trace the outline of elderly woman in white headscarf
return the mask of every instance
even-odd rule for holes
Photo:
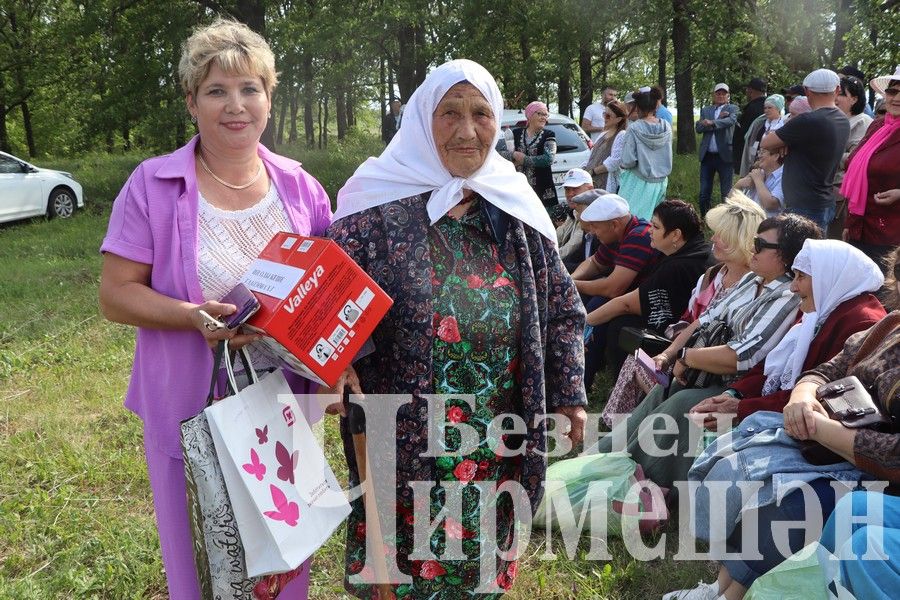
[[[765,361],[734,382],[721,394],[703,401],[691,410],[698,418],[705,417],[705,426],[716,429],[715,413],[734,414],[736,419],[743,419],[757,411],[781,411],[787,402],[796,380],[802,372],[827,361],[840,352],[847,338],[872,326],[886,314],[884,308],[874,294],[883,285],[883,278],[876,264],[860,251],[843,242],[832,240],[806,240],[793,263],[794,278],[790,289],[801,298],[802,320],[792,327],[781,341],[767,356]]]
[[[722,561],[716,583],[700,583],[691,596],[688,589],[668,594],[663,598],[704,597],[741,598],[757,578],[818,537],[819,530],[792,530],[787,536],[787,549],[775,542],[774,529],[784,529],[784,521],[820,522],[835,506],[835,490],[831,484],[832,477],[855,483],[857,473],[848,463],[835,467],[811,466],[800,456],[800,444],[781,434],[790,419],[780,414],[802,374],[832,360],[844,347],[844,342],[857,332],[864,331],[885,316],[885,310],[872,294],[885,282],[878,266],[859,250],[841,241],[807,239],[792,264],[795,275],[791,288],[801,299],[802,318],[767,356],[763,372],[757,374],[756,389],[763,388],[755,398],[726,395],[701,403],[691,411],[709,427],[715,427],[714,413],[737,414],[743,421],[734,434],[721,436],[694,463],[688,478],[709,485],[725,481],[736,485],[745,481],[762,482],[765,488],[745,505],[738,502],[711,503],[709,493],[696,494],[695,534],[708,542],[723,541],[731,557]],[[771,493],[779,478],[808,482],[820,503],[807,503],[802,489],[789,490],[778,504]],[[745,554],[744,534],[755,536],[761,558]],[[725,512],[724,527],[711,526],[709,517],[713,511]],[[748,382],[725,391],[749,390]],[[743,523],[753,524],[745,533]]]
[[[585,314],[577,292],[558,255],[553,225],[527,180],[494,150],[500,131],[502,99],[494,79],[483,67],[469,60],[453,60],[434,70],[408,101],[402,127],[379,158],[369,158],[339,192],[337,212],[329,234],[394,299],[393,307],[372,335],[376,350],[355,364],[365,394],[402,394],[405,398],[396,415],[396,430],[383,440],[369,427],[369,456],[396,451],[396,496],[379,526],[383,531],[397,528],[394,539],[385,533],[388,561],[400,571],[392,590],[398,598],[458,598],[475,591],[502,594],[516,576],[516,561],[497,556],[514,540],[516,515],[509,495],[485,507],[496,515],[496,527],[481,529],[477,483],[519,482],[523,491],[517,510],[538,504],[546,462],[540,453],[546,446],[543,416],[552,411],[571,417],[570,439],[579,441],[584,416],[583,345],[581,338]],[[366,584],[366,511],[358,500],[348,521],[346,590],[359,597],[374,597],[373,587]],[[447,400],[431,418],[448,425],[437,436],[443,456],[429,457],[429,394],[444,394]],[[443,511],[429,544],[414,543],[412,526]],[[492,435],[500,422],[489,428],[496,415],[520,416],[525,423],[514,435],[506,424],[506,436]],[[352,484],[360,480],[345,421],[341,421]],[[395,465],[368,463],[376,485]],[[461,447],[462,428],[478,437]],[[460,485],[459,497],[439,485]],[[452,560],[443,553],[461,547]],[[414,482],[440,482],[423,487]]]

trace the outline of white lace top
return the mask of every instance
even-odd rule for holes
[[[198,244],[198,266],[200,284],[205,300],[219,300],[239,282],[249,265],[259,254],[277,231],[293,231],[276,188],[270,184],[268,192],[258,203],[248,209],[229,211],[217,208],[200,195],[198,222],[199,237]]]
[[[278,193],[274,185],[270,185],[268,192],[257,204],[247,209],[232,211],[222,210],[212,205],[201,194],[199,198],[198,231],[198,268],[200,285],[205,299],[217,301],[227,294],[241,279],[249,265],[265,247],[276,232],[293,230]],[[271,366],[250,346],[255,369]]]

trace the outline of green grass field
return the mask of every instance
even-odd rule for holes
[[[0,228],[0,452],[0,599],[167,598],[144,462],[140,421],[122,407],[134,345],[133,329],[106,322],[99,313],[96,299],[101,259],[97,251],[104,233],[112,200],[140,155],[120,157],[92,156],[57,162],[55,166],[72,170],[85,185],[89,208],[67,221],[36,219]],[[540,560],[546,549],[543,532],[535,532],[509,598],[650,598],[680,587],[690,587],[714,573],[710,564],[671,561],[677,545],[677,526],[673,522],[667,530],[667,559],[641,563],[631,558],[621,540],[610,539],[611,562],[586,560],[587,539],[570,559],[556,542],[557,560]],[[279,150],[300,159],[332,195],[364,156],[381,149],[370,141],[352,140],[341,147],[334,143],[327,153],[310,153],[291,148]],[[342,598],[343,529],[316,555],[311,598]],[[669,195],[693,199],[697,178],[697,158],[677,157]],[[326,452],[340,479],[346,477],[334,420],[326,423]],[[591,410],[599,410],[606,390],[594,389]],[[608,378],[594,388],[609,386]]]

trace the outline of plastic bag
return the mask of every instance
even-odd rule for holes
[[[817,550],[820,545],[816,542],[799,551],[771,570],[758,578],[746,593],[744,600],[827,600],[829,596],[826,586],[825,576],[819,562]]]
[[[662,526],[669,517],[664,498],[668,490],[657,486],[644,479],[642,469],[624,453],[619,452],[584,456],[555,462],[548,467],[545,480],[545,493],[534,517],[533,527],[540,529],[551,527],[555,530],[565,532],[578,529],[595,536],[622,536],[624,532],[652,532]],[[605,520],[601,514],[592,514],[598,510],[605,511]],[[640,486],[638,482],[645,482],[651,489]]]

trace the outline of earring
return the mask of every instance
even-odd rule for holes
[[[268,118],[271,119],[273,118],[272,113],[271,111],[268,115]]]
[[[196,124],[197,122],[197,117],[191,113],[190,120],[193,124]]]

